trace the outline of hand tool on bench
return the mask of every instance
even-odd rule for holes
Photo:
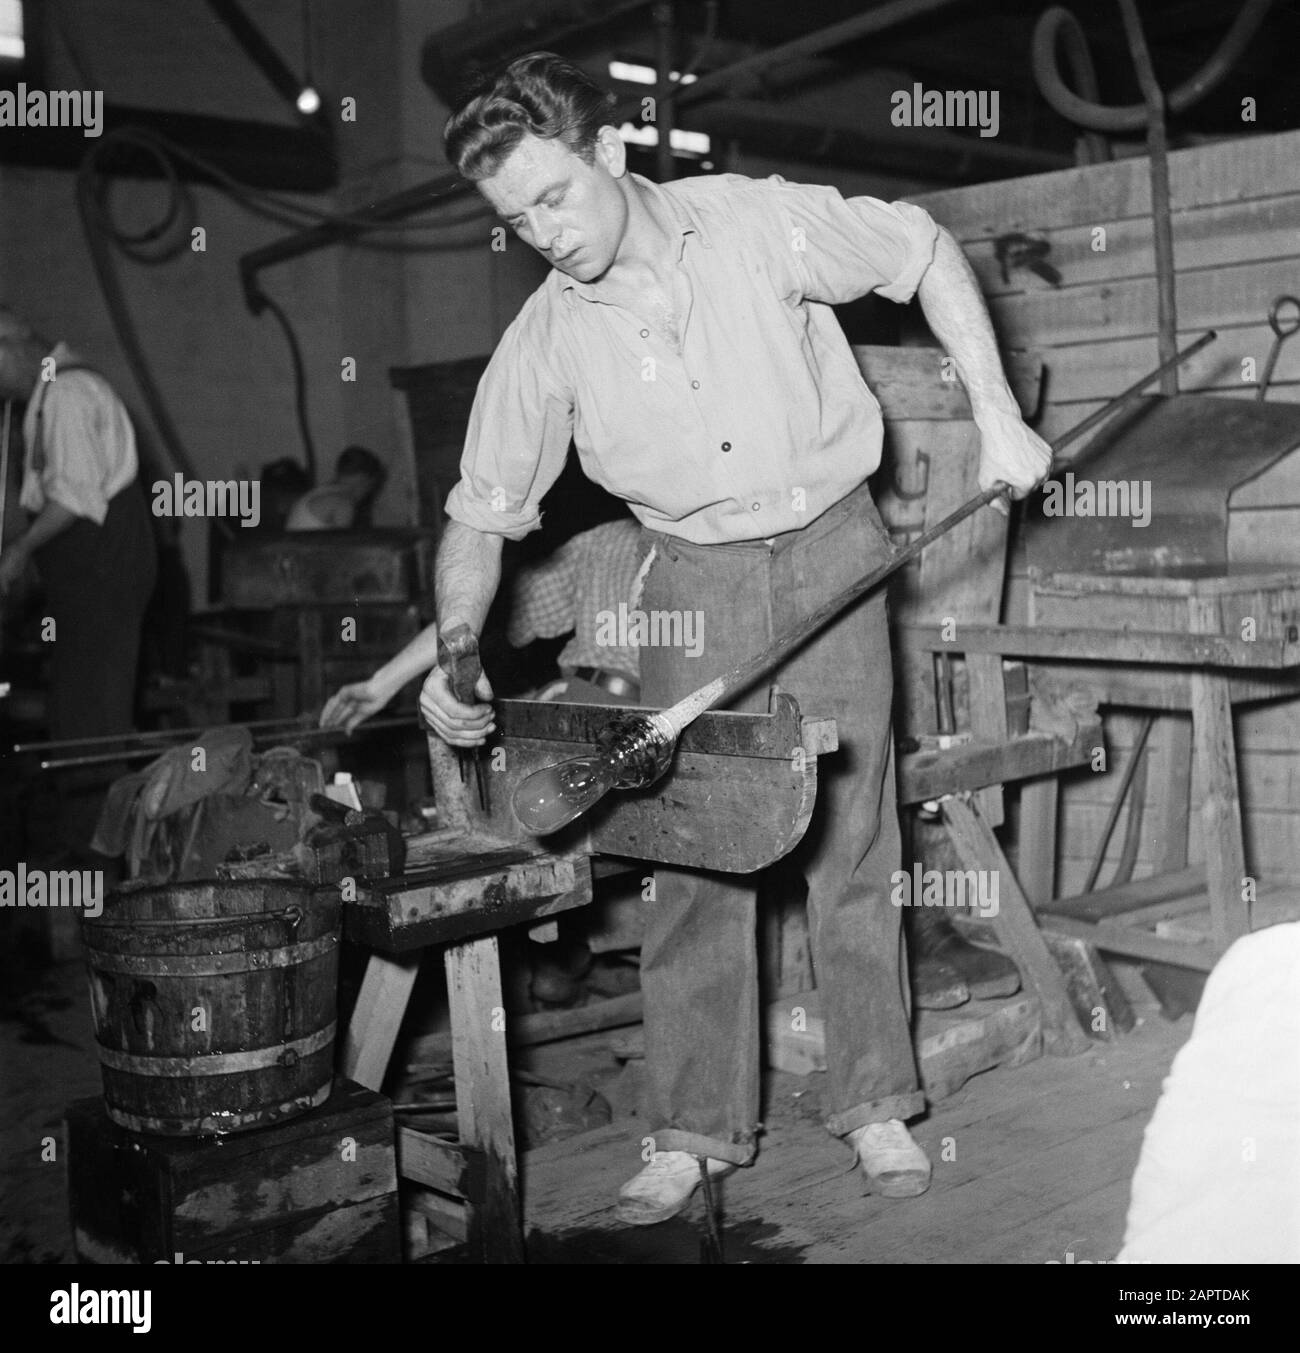
[[[310,807],[327,821],[308,832],[305,842],[311,857],[310,881],[317,884],[335,883],[346,877],[372,881],[402,875],[405,866],[406,846],[401,833],[382,812],[364,809],[356,810],[318,792],[309,798]]]
[[[555,832],[588,810],[612,788],[639,789],[652,785],[666,773],[681,732],[705,711],[719,706],[745,690],[848,607],[982,507],[1009,494],[1009,486],[1000,481],[970,499],[881,564],[780,635],[763,649],[666,709],[647,715],[623,716],[612,721],[597,735],[595,753],[540,769],[520,782],[512,797],[512,807],[521,827],[537,836]],[[1153,380],[1214,340],[1217,334],[1211,331],[1161,364],[1052,443],[1054,454],[1130,403]]]
[[[1274,340],[1264,366],[1256,395],[1257,400],[1265,400],[1283,344],[1300,329],[1300,300],[1291,295],[1279,295],[1271,304],[1268,316],[1268,323],[1274,335]],[[1288,318],[1283,319],[1283,309],[1290,306],[1292,313]]]
[[[477,637],[467,625],[461,624],[439,634],[438,643],[439,664],[447,674],[451,693],[461,704],[474,704],[477,700],[475,689],[482,672]],[[476,749],[458,748],[458,756],[462,784],[467,782],[469,767],[473,766],[480,808],[485,812],[489,809],[487,781],[483,761],[484,749],[480,747]]]

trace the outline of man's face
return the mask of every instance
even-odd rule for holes
[[[594,281],[606,272],[618,254],[627,227],[628,207],[621,183],[626,164],[623,144],[613,128],[606,127],[597,142],[594,162],[589,164],[558,140],[526,135],[495,173],[477,185],[502,220],[561,272],[583,282]]]

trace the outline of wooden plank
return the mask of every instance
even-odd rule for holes
[[[1059,344],[1088,342],[1103,334],[1109,339],[1136,338],[1149,334],[1156,309],[1156,284],[1153,278],[1135,278],[1120,286],[1104,283],[990,299],[989,310],[1002,345],[1042,351],[1050,366],[1049,348]],[[1267,314],[1271,300],[1295,286],[1295,260],[1286,258],[1178,274],[1179,325],[1185,332],[1253,321]]]
[[[504,1030],[505,1023],[496,935],[448,946],[445,962],[452,1031],[459,1140],[482,1154],[484,1162],[484,1185],[481,1205],[475,1204],[469,1211],[469,1243],[474,1253],[488,1263],[522,1263],[524,1259],[521,1212]]]
[[[854,345],[850,348],[866,383],[881,406],[881,415],[886,421],[917,420],[970,420],[972,416],[969,399],[944,348]],[[1006,353],[1003,358],[1005,374],[1024,416],[1031,417],[1038,408],[1043,370],[1042,359],[1036,354]]]
[[[1055,873],[1060,781],[1055,775],[1025,782],[1021,789],[1017,866],[1018,875],[1030,904],[1037,907],[1055,897]]]
[[[396,959],[371,953],[344,1041],[341,1068],[344,1075],[369,1089],[378,1091],[381,1087],[395,1041],[420,965],[421,954]]]
[[[1300,817],[1293,809],[1289,812],[1260,810],[1243,819],[1243,830],[1247,837],[1247,857],[1251,863],[1249,874],[1257,879],[1270,880],[1300,876]],[[1106,810],[1101,804],[1069,804],[1063,816],[1060,840],[1060,858],[1062,866],[1092,857]],[[1144,842],[1138,858],[1140,872],[1147,873],[1159,867],[1159,853],[1149,841]],[[1194,863],[1203,862],[1205,854],[1204,832],[1197,831],[1192,839],[1189,857]],[[1118,861],[1119,849],[1116,841],[1106,853],[1108,865]]]
[[[1159,839],[1162,872],[1178,870],[1186,866],[1188,855],[1188,832],[1190,821],[1192,754],[1192,721],[1180,715],[1170,715],[1158,721],[1157,744],[1159,766],[1155,826]]]
[[[444,1141],[430,1133],[399,1123],[396,1138],[397,1170],[400,1176],[461,1199],[473,1196],[481,1184],[482,1160],[472,1149],[460,1143]],[[476,1170],[480,1178],[473,1178]]]
[[[1124,915],[1134,910],[1192,895],[1204,895],[1206,878],[1204,868],[1197,866],[1170,873],[1164,873],[1082,895],[1057,899],[1040,909],[1044,916],[1068,916],[1083,920],[1097,920],[1108,917]]]
[[[969,654],[966,658],[970,726],[974,735],[982,740],[1005,743],[1008,737],[1005,681],[1002,656],[994,654]],[[1000,826],[1004,819],[1003,797],[1000,786],[977,790],[977,799],[982,814],[992,827]]]
[[[428,1187],[412,1191],[403,1200],[405,1205],[426,1218],[444,1234],[459,1242],[466,1242],[469,1234],[466,1204],[444,1196]]]
[[[360,890],[356,901],[345,906],[345,932],[348,938],[390,953],[405,953],[431,944],[451,941],[560,913],[588,903],[591,897],[588,858],[534,853],[523,859],[494,864],[490,855],[478,861],[467,855],[460,877],[433,878],[425,882],[415,873]]]
[[[971,742],[943,751],[924,751],[904,754],[897,759],[898,793],[900,804],[920,803],[950,793],[965,792],[992,783],[1008,783],[1086,764],[1100,737],[1100,724],[1085,724],[1071,744],[1044,733],[1034,732],[999,743]]]
[[[1045,1048],[1054,1055],[1072,1056],[1086,1049],[1089,1041],[1074,1015],[1060,970],[1048,950],[1014,874],[990,828],[973,807],[960,798],[952,797],[942,800],[943,819],[965,869],[991,870],[998,881],[1000,905],[993,920],[999,939],[1037,995],[1043,1008]]]
[[[1114,924],[1083,922],[1069,917],[1044,917],[1044,927],[1047,932],[1084,939],[1106,953],[1114,953],[1127,957],[1167,963],[1209,973],[1223,952],[1220,948],[1205,942],[1177,941],[1160,937],[1149,932]]]
[[[1063,405],[1110,399],[1158,363],[1158,341],[1149,324],[1137,337],[1118,338],[1098,331],[1079,341],[1065,341],[1052,334],[1044,334],[1043,352],[1047,370],[1045,382],[1046,411],[1052,411]],[[1274,337],[1262,314],[1244,312],[1239,322],[1217,326],[1218,338],[1179,367],[1179,389],[1184,393],[1240,394],[1254,397]],[[1300,354],[1292,343],[1283,347],[1270,387],[1270,398],[1275,400],[1283,387],[1300,382]],[[1186,347],[1205,331],[1185,324],[1178,333],[1178,347]],[[1066,460],[1079,453],[1073,446],[1064,452]],[[1253,371],[1243,365],[1248,359],[1253,362]]]
[[[1188,271],[1294,255],[1300,235],[1300,193],[1201,206],[1193,205],[1172,215],[1175,261],[1179,276]],[[1061,274],[1061,287],[1156,275],[1150,217],[1139,217],[1106,223],[1095,218],[1087,224],[1034,229],[1033,237],[1050,245],[1045,261]],[[986,296],[1049,290],[1052,284],[1023,268],[1012,268],[1004,281],[993,239],[972,239],[962,244]]]
[[[1151,219],[1149,159],[1141,155],[1121,161],[912,196],[962,241],[1015,231],[1032,232],[1051,227],[1090,226],[1134,218]],[[1244,200],[1300,192],[1300,132],[1285,132],[1272,135],[1254,136],[1173,152],[1169,157],[1171,206],[1174,212]]]
[[[1205,796],[1199,813],[1205,837],[1206,868],[1211,910],[1214,917],[1216,939],[1222,948],[1249,931],[1248,907],[1242,896],[1246,867],[1230,700],[1223,676],[1195,671],[1191,676],[1193,733],[1196,756],[1205,779]]]
[[[909,619],[937,621],[941,626],[994,623],[999,619],[1006,558],[1008,519],[999,513],[986,511],[975,514],[927,547],[922,553],[917,604],[908,611]],[[934,425],[945,434],[935,439],[925,506],[925,528],[930,528],[978,491],[979,435],[973,424]],[[970,730],[979,738],[990,741],[1007,740],[1005,688],[1000,657],[982,658],[967,659]],[[988,786],[976,792],[980,810],[993,826],[1001,825],[1004,813],[1001,786]]]
[[[569,1009],[512,1016],[506,1023],[506,1042],[509,1047],[535,1046],[563,1039],[639,1023],[642,1017],[643,999],[639,991]],[[452,1051],[451,1033],[434,1033],[413,1038],[405,1047],[408,1066],[420,1064],[440,1064],[450,1059]]]
[[[1300,663],[1300,644],[1283,638],[1272,640],[1263,637],[1251,644],[1220,635],[1170,632],[1120,633],[1098,628],[1066,628],[1048,625],[1008,626],[969,624],[959,626],[954,639],[947,638],[939,625],[898,621],[907,643],[936,652],[969,653],[997,653],[1007,656],[1042,659],[1054,658],[1157,665],[1288,668]]]

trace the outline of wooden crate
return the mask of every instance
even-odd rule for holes
[[[393,1263],[401,1261],[393,1115],[387,1098],[340,1078],[326,1104],[288,1123],[217,1140],[165,1138],[131,1133],[110,1122],[99,1098],[74,1102],[65,1115],[72,1240],[78,1261],[90,1264],[183,1262],[260,1263]]]

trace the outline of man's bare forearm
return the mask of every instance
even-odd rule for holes
[[[500,581],[503,537],[482,532],[451,520],[447,525],[437,554],[435,584],[438,623],[444,632],[461,623],[467,624],[476,635],[481,634],[484,622]]]
[[[956,365],[968,394],[976,423],[986,411],[1021,416],[1005,377],[992,325],[975,275],[957,241],[945,230],[940,228],[933,261],[923,278],[917,292],[928,324]]]
[[[393,658],[378,669],[370,679],[387,702],[408,682],[424,675],[437,665],[438,656],[437,649],[438,628],[437,624],[430,624],[416,636]]]

